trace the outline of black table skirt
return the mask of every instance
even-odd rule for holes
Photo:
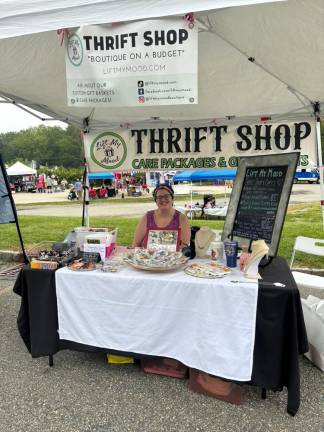
[[[264,281],[280,282],[286,285],[285,287],[267,286],[259,282],[254,357],[251,384],[270,390],[281,390],[285,386],[288,390],[287,412],[294,416],[299,409],[300,399],[299,355],[308,351],[308,345],[299,292],[288,266],[284,259],[277,257],[268,266],[259,269]],[[68,341],[59,340],[55,280],[55,272],[48,270],[35,270],[25,267],[19,274],[14,287],[14,292],[21,296],[21,305],[17,321],[20,334],[26,346],[33,357],[52,355],[64,348],[86,351],[101,351],[110,352],[109,347],[105,350]]]

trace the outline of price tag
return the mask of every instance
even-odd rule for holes
[[[96,263],[100,261],[101,260],[100,253],[94,252],[82,252],[82,261],[87,262],[92,262]]]

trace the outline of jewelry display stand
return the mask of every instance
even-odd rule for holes
[[[258,270],[261,260],[268,254],[269,250],[268,246],[264,240],[257,240],[252,243],[251,254],[245,265],[244,270],[244,276],[250,279],[260,279],[261,277],[258,272]]]
[[[200,258],[201,258],[205,257],[208,249],[211,243],[215,238],[216,236],[214,232],[208,227],[201,227],[199,231],[196,233],[195,240],[195,244],[196,256]]]

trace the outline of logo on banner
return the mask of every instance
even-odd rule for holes
[[[73,66],[80,66],[82,62],[83,58],[83,50],[82,43],[78,35],[74,34],[69,37],[69,38],[67,42],[67,51],[68,57]]]
[[[90,149],[90,154],[92,161],[101,167],[108,170],[112,170],[117,168],[125,161],[127,154],[127,149],[126,144],[123,138],[119,135],[113,132],[106,132],[99,135],[92,141]]]

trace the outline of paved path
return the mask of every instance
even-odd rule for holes
[[[301,358],[301,405],[298,414],[293,418],[286,413],[287,391],[273,393],[269,391],[267,400],[261,400],[259,389],[247,385],[248,399],[242,406],[232,405],[213,398],[191,392],[188,388],[188,381],[143,374],[137,365],[113,366],[106,365],[104,354],[74,352],[67,350],[59,352],[54,358],[54,367],[50,368],[46,357],[32,359],[17,331],[16,320],[21,299],[12,292],[13,280],[0,280],[0,318],[1,322],[0,343],[0,369],[1,373],[0,388],[0,432],[190,432],[194,431],[201,432],[324,432],[324,374],[304,358]]]

